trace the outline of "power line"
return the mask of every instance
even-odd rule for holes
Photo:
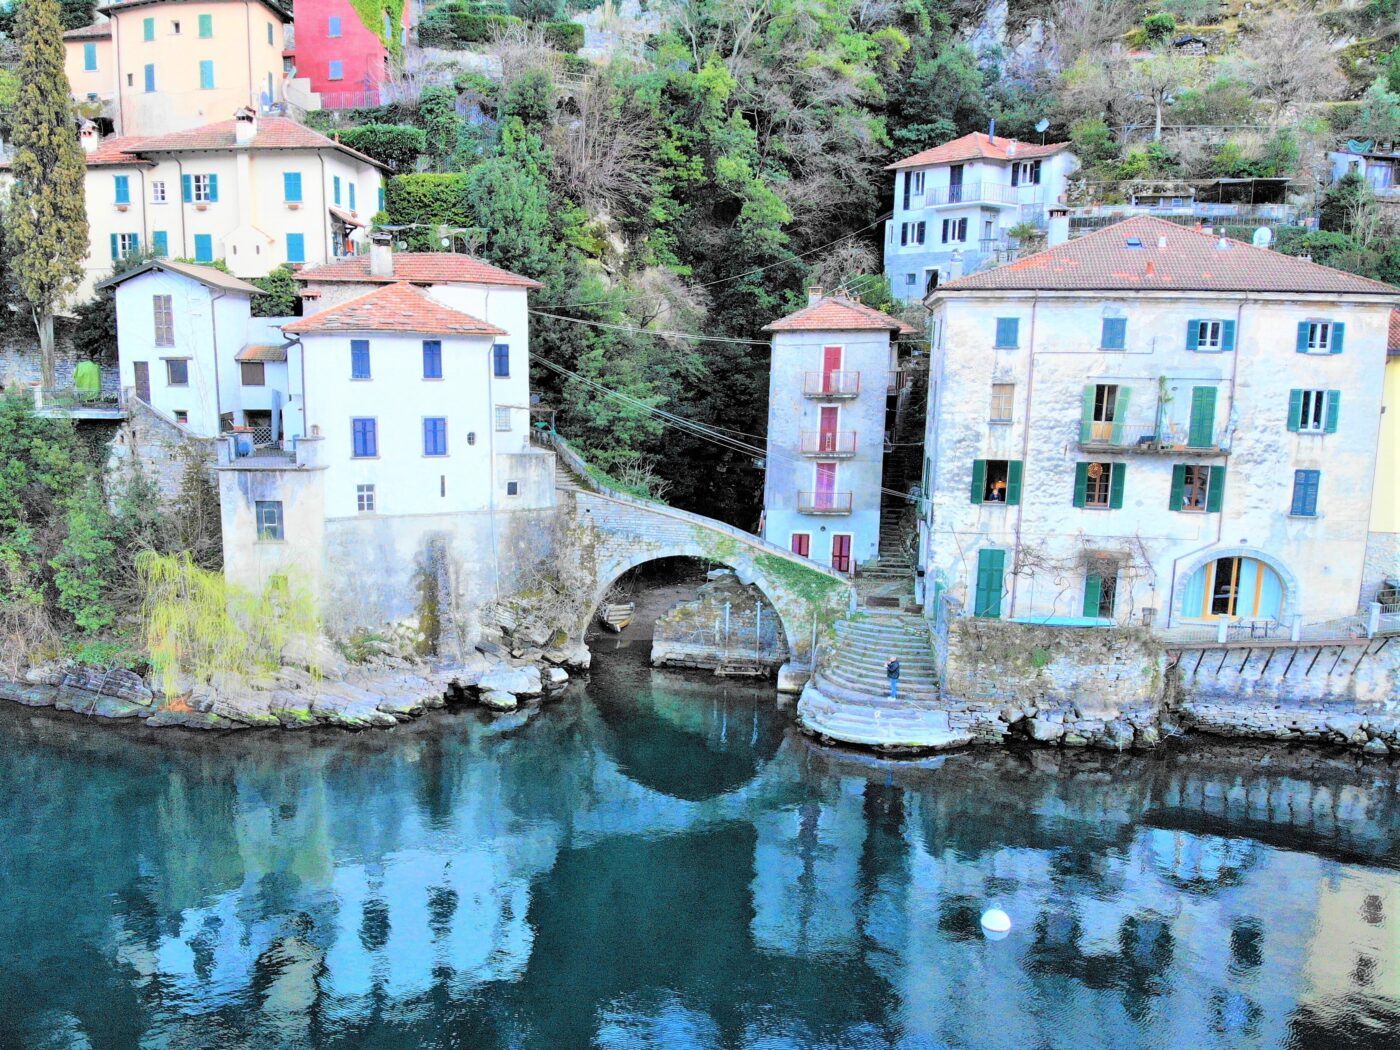
[[[661,338],[672,338],[708,342],[720,342],[748,345],[769,346],[768,342],[737,337],[717,336],[669,331],[659,331],[618,324],[571,317],[536,309],[527,311],[533,315],[593,327]]]

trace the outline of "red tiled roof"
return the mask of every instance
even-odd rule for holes
[[[235,356],[235,360],[239,362],[252,362],[273,363],[286,362],[288,358],[287,344],[265,345],[254,344],[243,347]]]
[[[507,334],[503,329],[461,312],[444,306],[413,285],[401,282],[378,288],[356,298],[301,319],[283,327],[285,332],[296,334],[373,331],[441,335],[497,336]]]
[[[63,35],[64,40],[82,40],[110,38],[112,34],[112,27],[110,21],[102,21],[83,27],[76,28],[66,31]]]
[[[360,255],[302,269],[296,275],[299,280],[321,282],[365,282],[384,283],[407,282],[418,284],[452,283],[501,285],[534,289],[543,287],[539,282],[494,266],[481,260],[465,255],[446,252],[395,252],[392,256],[393,273],[389,276],[380,276],[370,273],[370,259],[368,255]]]
[[[192,150],[277,149],[313,149],[332,148],[382,168],[382,164],[291,119],[283,117],[258,116],[257,132],[249,144],[241,145],[235,142],[235,120],[231,119],[165,135],[151,136],[141,140],[142,152],[168,152]]]
[[[991,138],[985,133],[975,132],[907,157],[887,166],[885,170],[891,170],[945,163],[955,163],[979,159],[1010,160],[1025,160],[1047,157],[1069,147],[1070,143],[1031,144],[1003,137]]]
[[[934,298],[950,290],[1121,290],[1238,291],[1400,295],[1399,288],[1324,266],[1156,218],[1141,215],[1016,261],[946,282],[933,291]]]
[[[120,165],[141,165],[149,166],[155,163],[139,156],[136,148],[145,140],[138,136],[125,136],[121,137],[111,137],[101,141],[93,152],[84,154],[87,166]]]
[[[1400,310],[1393,310],[1390,316],[1387,347],[1387,356],[1400,356]]]
[[[109,14],[116,10],[123,10],[155,4],[172,4],[182,2],[182,0],[111,0],[113,1],[97,8],[100,13]],[[263,6],[286,22],[293,22],[293,14],[276,3],[272,0],[260,0]]]
[[[762,330],[767,332],[808,331],[889,330],[901,334],[913,334],[915,330],[907,324],[853,300],[837,296],[827,296],[810,305],[765,326]]]

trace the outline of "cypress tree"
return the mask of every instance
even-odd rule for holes
[[[23,296],[30,306],[42,354],[42,383],[47,389],[54,386],[54,311],[78,286],[90,238],[84,199],[85,160],[75,132],[71,90],[64,71],[64,55],[57,0],[23,0],[17,17],[19,95],[13,120],[13,185],[9,215],[11,240],[18,247],[12,263]]]

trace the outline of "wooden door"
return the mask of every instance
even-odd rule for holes
[[[823,352],[823,381],[822,392],[827,393],[833,392],[833,384],[838,381],[833,379],[833,375],[840,372],[842,364],[842,346],[825,346]]]
[[[150,387],[150,376],[149,363],[144,361],[134,362],[135,396],[142,401],[149,403],[151,398]]]
[[[843,573],[850,573],[851,566],[852,534],[834,534],[832,538],[832,547],[831,566],[835,571]]]
[[[1213,442],[1217,392],[1215,387],[1194,387],[1192,393],[1188,439],[1188,446],[1198,448],[1211,446]]]
[[[983,549],[979,553],[977,566],[973,616],[1000,619],[1003,592],[1005,551],[998,549]]]
[[[837,451],[837,436],[839,417],[839,409],[834,406],[823,406],[820,410],[819,452],[833,453]]]

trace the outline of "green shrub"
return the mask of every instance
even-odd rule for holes
[[[465,173],[424,173],[392,177],[389,181],[386,194],[386,207],[391,225],[418,223],[434,226],[442,224],[458,227],[474,226],[476,219],[467,194],[469,176]],[[432,229],[419,229],[404,231],[412,250],[438,250]]]
[[[545,24],[544,28],[546,38],[551,47],[559,51],[572,54],[577,51],[583,46],[585,38],[585,30],[582,24],[570,21],[553,21]]]
[[[401,172],[411,171],[419,155],[426,151],[426,136],[423,129],[409,125],[375,123],[357,127],[347,128],[339,132],[339,139],[342,144],[384,164],[393,171]]]
[[[521,24],[522,20],[510,15],[481,13],[482,5],[470,3],[465,0],[450,0],[427,12],[419,28],[419,40],[422,45],[453,49],[460,48],[467,44],[489,41],[502,29],[511,25]]]
[[[251,283],[263,290],[267,294],[252,297],[251,309],[252,315],[261,317],[300,316],[301,310],[300,289],[291,264],[283,264],[265,276],[251,279]]]
[[[1165,42],[1174,32],[1176,28],[1176,19],[1172,14],[1159,12],[1146,17],[1143,25],[1148,43],[1158,45]]]

